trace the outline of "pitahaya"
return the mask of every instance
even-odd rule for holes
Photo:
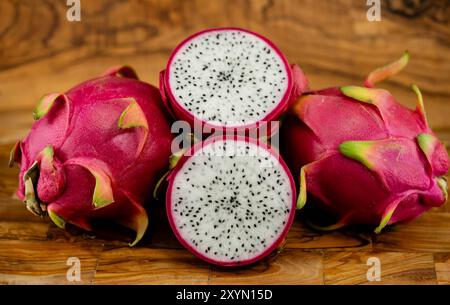
[[[193,126],[200,122],[205,134],[215,131],[243,131],[270,128],[267,132],[271,132],[274,126],[265,126],[271,121],[276,120],[287,108],[290,101],[296,98],[303,89],[303,75],[297,66],[290,66],[285,57],[277,47],[267,39],[255,33],[237,28],[215,28],[199,32],[189,37],[179,44],[172,53],[166,68],[160,75],[160,89],[164,100],[175,117],[188,122]]]
[[[87,230],[94,230],[93,223],[97,220],[112,221],[134,230],[137,234],[132,246],[141,239],[148,225],[148,219],[143,204],[161,174],[167,166],[172,138],[169,122],[157,88],[138,80],[133,70],[128,67],[111,68],[102,76],[82,83],[64,94],[56,93],[45,95],[39,102],[33,113],[36,121],[27,137],[15,145],[11,154],[11,164],[15,161],[20,163],[19,185],[17,193],[31,212],[40,216],[48,215],[58,227],[64,228],[67,222]]]
[[[385,67],[376,70],[369,75],[365,82],[365,87],[349,86],[312,91],[304,95],[294,104],[282,125],[282,134],[281,138],[283,154],[294,175],[299,178],[300,193],[297,208],[303,208],[308,194],[308,204],[335,218],[337,223],[322,229],[334,229],[349,224],[378,225],[375,230],[378,234],[386,225],[411,220],[431,208],[441,206],[447,200],[447,184],[445,176],[449,166],[449,159],[445,148],[430,128],[427,122],[421,93],[415,84],[412,88],[417,95],[418,103],[417,109],[413,111],[399,104],[388,91],[372,87],[377,83],[402,69],[408,63],[409,55],[406,51],[401,59]]]
[[[208,262],[224,266],[246,265],[255,262],[273,252],[283,241],[292,223],[295,214],[296,194],[294,181],[286,165],[276,152],[265,144],[259,143],[254,139],[241,137],[228,136],[226,137],[212,137],[191,147],[178,161],[168,178],[169,182],[166,197],[166,208],[170,224],[177,238],[189,251]]]

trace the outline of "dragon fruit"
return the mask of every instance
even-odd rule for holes
[[[212,131],[235,131],[260,130],[269,127],[267,132],[271,132],[274,126],[266,126],[265,122],[274,121],[288,108],[289,102],[296,99],[303,90],[305,77],[297,65],[290,66],[281,51],[269,40],[255,33],[236,28],[217,28],[206,30],[192,35],[179,44],[171,55],[166,68],[160,75],[160,88],[164,101],[175,117],[188,122],[195,127],[195,122],[200,122],[204,133],[208,134]]]
[[[378,233],[387,225],[411,220],[433,207],[441,206],[447,199],[447,184],[445,176],[449,166],[449,159],[445,148],[430,128],[426,118],[422,96],[417,86],[412,86],[418,100],[417,110],[413,111],[399,104],[388,91],[374,87],[376,83],[383,80],[401,70],[409,61],[409,55],[406,51],[398,61],[372,72],[365,81],[365,87],[347,86],[309,92],[298,99],[283,122],[281,139],[283,155],[295,176],[299,178],[299,196],[296,208],[301,208],[305,205],[308,194],[308,202],[314,211],[321,210],[322,218],[327,215],[336,220],[334,224],[327,226],[323,224],[313,224],[316,228],[326,229],[334,229],[350,224],[378,225],[374,231]]]
[[[69,223],[90,231],[95,230],[94,221],[111,221],[136,231],[136,236],[131,245],[136,244],[142,237],[148,225],[148,217],[143,205],[157,179],[167,166],[172,138],[168,117],[161,100],[158,89],[137,79],[136,73],[130,67],[117,67],[109,70],[102,76],[85,82],[75,87],[64,94],[56,93],[48,94],[41,98],[33,113],[36,121],[27,137],[15,145],[11,153],[11,165],[15,162],[20,163],[19,185],[17,193],[31,212],[40,216],[48,215],[58,227],[64,228]]]
[[[166,209],[170,225],[179,241],[191,252],[206,261],[217,265],[230,266],[251,264],[273,252],[283,241],[292,223],[295,214],[296,194],[294,181],[284,162],[274,150],[252,138],[226,136],[228,137],[211,137],[204,141],[196,144],[177,160],[175,167],[168,177],[169,183],[166,196]]]

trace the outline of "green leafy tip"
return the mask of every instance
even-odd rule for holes
[[[39,153],[38,158],[40,170],[41,173],[46,172],[52,172],[51,176],[53,176],[53,179],[57,177],[52,175],[57,175],[57,171],[54,165],[54,152],[53,147],[49,145],[50,146],[47,146]]]
[[[108,174],[104,169],[108,167],[100,161],[96,159],[75,158],[68,161],[71,164],[77,165],[82,167],[89,171],[95,179],[95,185],[92,199],[92,203],[95,208],[101,208],[106,206],[114,202],[114,200],[111,180]]]
[[[366,87],[370,88],[374,87],[376,83],[380,82],[401,71],[407,64],[410,58],[410,55],[408,51],[405,51],[402,56],[398,60],[380,68],[378,68],[369,74],[364,83]]]
[[[40,155],[42,159],[41,158],[41,163],[43,159],[43,161],[49,163],[50,165],[53,161],[54,153],[53,147],[49,145],[50,146],[46,146],[41,152]]]
[[[44,96],[40,98],[36,107],[33,112],[33,116],[34,120],[38,120],[40,119],[47,114],[54,104],[57,99],[62,95],[58,93],[52,93],[50,94],[44,95]]]
[[[171,171],[169,170],[159,179],[153,191],[153,197],[154,199],[158,199],[159,190],[162,184],[167,177],[169,175]]]
[[[181,149],[169,157],[169,169],[158,181],[153,191],[153,198],[158,200],[158,196],[159,190],[162,184],[176,166],[181,158],[184,154],[186,151],[186,149]],[[192,133],[192,141],[196,141],[195,137]]]
[[[381,221],[378,227],[376,228],[375,228],[374,232],[377,234],[381,233],[381,232],[388,223],[392,216],[395,210],[396,209],[391,209],[387,214],[383,216]]]
[[[295,207],[299,210],[303,208],[305,206],[307,198],[306,179],[305,166],[303,166],[300,171],[299,194],[297,201],[297,206]]]
[[[345,156],[361,163],[369,169],[374,169],[374,164],[368,159],[369,152],[374,143],[373,141],[345,141],[339,145],[339,151]]]
[[[169,159],[169,169],[172,170],[177,165],[179,161],[186,151],[186,149],[183,149],[171,155]]]
[[[411,87],[417,96],[417,112],[421,115],[422,119],[426,126],[428,126],[428,122],[427,120],[426,113],[424,105],[423,98],[422,94],[420,90],[417,86],[418,85],[413,84]]]
[[[123,65],[125,66],[115,66],[108,69],[100,76],[114,76],[128,78],[137,80],[138,78],[137,74],[134,69],[129,66]]]
[[[440,177],[435,178],[439,187],[442,191],[446,202],[448,198],[448,193],[447,189],[448,187],[447,182],[447,178],[444,176]]]
[[[440,141],[434,136],[429,134],[423,133],[422,133],[417,136],[417,141],[419,145],[419,146],[428,159],[430,160],[432,159],[432,155],[436,146],[436,144]]]
[[[62,229],[64,229],[66,224],[65,220],[53,211],[50,208],[48,211],[48,214],[51,219],[55,224],[58,227]]]
[[[142,127],[148,130],[148,123],[144,113],[141,108],[135,100],[132,98],[130,103],[122,113],[119,118],[118,123],[118,127],[122,129],[133,128],[138,127]]]
[[[20,156],[21,152],[20,147],[21,142],[19,141],[14,144],[14,145],[11,149],[9,159],[9,164],[8,162],[9,167],[11,167],[13,166],[15,162],[20,160]]]
[[[340,91],[346,96],[352,98],[361,102],[363,102],[371,104],[376,104],[381,95],[385,91],[381,89],[374,89],[357,86],[349,85],[351,86],[346,86],[340,87]]]
[[[134,241],[128,245],[131,247],[135,246],[142,238],[144,235],[148,226],[148,217],[146,212],[142,209],[143,210],[139,214],[134,217],[133,222],[130,227],[136,232],[136,236]]]
[[[24,184],[25,188],[25,201],[24,201],[26,206],[29,211],[38,216],[41,216],[41,212],[39,207],[39,203],[38,203],[36,198],[34,188],[33,181],[31,178],[27,178],[29,179],[26,179]]]
[[[378,234],[379,234],[386,225],[387,225],[395,210],[391,210],[393,211],[389,211],[389,213],[384,216],[383,217],[381,221],[379,226],[373,231]]]
[[[25,198],[24,202],[28,210],[34,214],[38,216],[43,216],[44,212],[41,207],[40,203],[36,195],[35,191],[35,187],[37,183],[39,172],[38,162],[36,160],[31,166],[24,174],[23,178],[25,189]]]
[[[131,102],[129,104],[121,114],[118,121],[118,127],[122,129],[134,128],[138,128],[138,127],[142,128],[143,132],[141,135],[140,140],[136,152],[137,157],[142,151],[148,137],[148,131],[149,129],[147,120],[145,115],[138,103],[132,98],[125,99]]]
[[[404,198],[400,198],[394,201],[388,206],[383,214],[382,218],[379,225],[374,231],[377,235],[378,234],[388,225],[391,218],[399,204],[402,200]]]
[[[113,193],[111,186],[111,182],[107,174],[101,171],[97,171],[92,169],[89,169],[91,173],[95,179],[95,186],[93,196],[93,205],[97,208],[101,208],[110,204],[114,202]]]

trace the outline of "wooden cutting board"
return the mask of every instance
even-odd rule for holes
[[[143,80],[157,84],[158,72],[163,69],[171,49],[188,34],[207,27],[232,25],[251,29],[269,37],[282,49],[290,60],[300,64],[308,75],[313,88],[360,83],[372,69],[399,57],[405,48],[412,54],[409,66],[401,73],[383,84],[404,104],[413,107],[416,98],[409,88],[414,81],[422,90],[430,123],[448,148],[450,143],[450,9],[448,1],[426,1],[425,6],[405,7],[400,0],[383,1],[380,22],[367,22],[365,1],[275,1],[265,0],[241,1],[195,1],[119,2],[111,0],[82,1],[81,22],[68,22],[65,18],[67,8],[64,1],[45,1],[46,5],[38,5],[33,1],[0,1],[0,283],[7,284],[105,284],[109,283],[192,284],[450,284],[450,204],[435,209],[407,225],[397,225],[378,235],[346,229],[325,234],[310,230],[297,218],[282,252],[251,267],[230,270],[211,266],[201,261],[182,248],[171,233],[160,203],[152,207],[151,228],[140,245],[132,249],[127,246],[128,234],[122,234],[114,241],[109,234],[95,237],[81,232],[69,234],[57,228],[48,220],[32,216],[13,195],[17,182],[18,168],[7,168],[9,149],[15,141],[24,137],[32,123],[31,111],[39,97],[45,93],[65,90],[82,80],[94,77],[109,66],[126,63],[134,67]],[[367,262],[370,257],[377,257],[381,263],[381,282],[368,282],[366,275],[369,268]],[[79,258],[82,281],[72,283],[66,279],[69,257]]]

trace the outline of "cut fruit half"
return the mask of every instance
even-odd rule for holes
[[[178,240],[195,255],[211,263],[226,266],[246,265],[257,261],[268,255],[282,243],[293,221],[296,203],[296,194],[294,181],[284,162],[275,151],[264,144],[259,143],[253,139],[241,137],[214,137],[195,145],[180,160],[170,176],[166,199],[166,207],[170,224]]]
[[[246,129],[257,128],[258,122],[276,120],[287,107],[293,86],[292,69],[283,54],[272,42],[258,34],[246,30],[235,28],[218,28],[199,32],[189,37],[177,46],[170,58],[163,76],[161,86],[171,109],[175,116],[192,124],[196,119],[213,130],[220,129]]]

